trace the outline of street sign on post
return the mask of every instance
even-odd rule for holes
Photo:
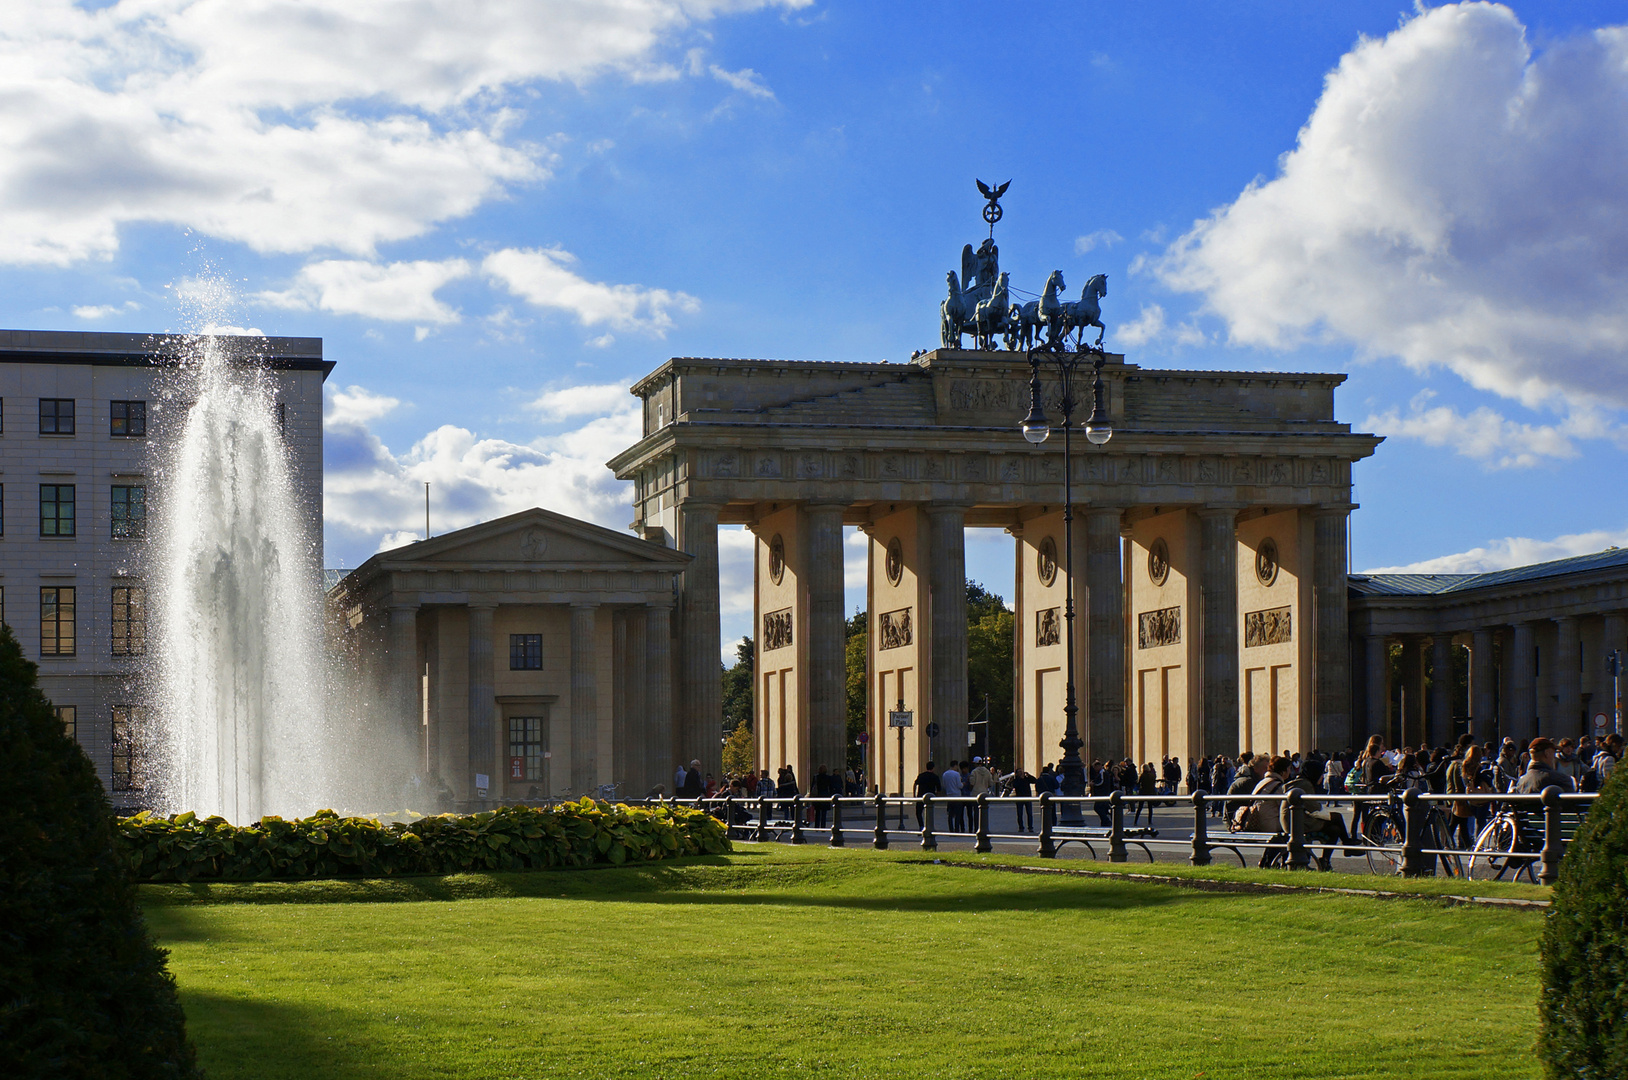
[[[898,763],[899,793],[902,798],[905,794],[904,788],[905,776],[904,753],[904,729],[913,727],[913,711],[906,710],[901,696],[896,709],[889,713],[889,725],[898,731]],[[902,801],[900,807],[900,828],[903,829],[904,811]]]
[[[896,710],[889,713],[889,726],[902,729],[913,727],[913,711]]]

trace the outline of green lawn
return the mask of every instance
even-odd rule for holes
[[[362,883],[144,887],[149,921],[170,954],[200,1057],[212,1078],[793,1076],[882,1077],[1534,1077],[1537,912],[1329,895],[1215,893],[1138,881],[999,873],[920,863],[920,853],[769,848],[651,867]]]

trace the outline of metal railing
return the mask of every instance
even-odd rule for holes
[[[1229,851],[1244,863],[1243,852],[1262,852],[1262,865],[1280,863],[1290,869],[1311,869],[1316,848],[1323,848],[1325,864],[1334,850],[1357,851],[1374,872],[1492,878],[1527,876],[1546,885],[1556,882],[1567,842],[1597,795],[1593,793],[1564,793],[1552,786],[1539,794],[1428,794],[1415,792],[1362,795],[1313,795],[1296,788],[1273,795],[1107,795],[1067,797],[1046,793],[1032,798],[984,795],[969,797],[833,796],[819,799],[801,795],[654,801],[702,808],[722,819],[734,837],[759,842],[809,843],[811,833],[821,835],[831,847],[845,847],[866,833],[873,849],[915,840],[923,851],[937,850],[940,840],[971,840],[974,852],[991,852],[995,843],[1034,842],[1040,858],[1056,858],[1061,845],[1078,841],[1096,856],[1096,843],[1104,844],[1109,862],[1127,862],[1133,845],[1154,861],[1153,851],[1185,850],[1192,866],[1210,865],[1216,850]],[[1211,815],[1219,803],[1225,816],[1242,806],[1278,807],[1278,828],[1267,831],[1213,831]],[[1470,847],[1451,846],[1445,834],[1453,803],[1475,806],[1475,843]],[[1192,828],[1186,837],[1161,837],[1152,823],[1154,809],[1190,806]],[[1003,805],[1027,807],[1034,832],[996,832],[991,829],[991,810]],[[1350,817],[1352,825],[1343,839],[1322,834],[1308,823],[1319,808]],[[1148,811],[1149,825],[1126,827],[1125,811],[1140,806]],[[938,808],[948,811],[946,828],[937,828]],[[917,817],[916,829],[905,827],[907,811]],[[1087,814],[1096,815],[1098,824],[1087,824]],[[947,827],[957,815],[961,827]]]

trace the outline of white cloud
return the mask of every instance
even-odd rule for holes
[[[529,403],[529,408],[536,411],[545,421],[558,421],[581,416],[602,416],[639,408],[639,400],[629,393],[629,382],[622,383],[581,385],[546,391]]]
[[[127,301],[121,305],[86,305],[73,307],[72,312],[75,317],[85,320],[92,321],[140,310],[140,305],[134,301]]]
[[[1362,40],[1327,77],[1321,99],[1273,179],[1255,183],[1175,242],[1153,266],[1165,285],[1202,294],[1236,343],[1281,348],[1316,339],[1348,340],[1365,355],[1396,355],[1418,370],[1445,365],[1475,386],[1527,403],[1604,401],[1628,405],[1628,196],[1620,165],[1628,154],[1628,28],[1609,28],[1549,43],[1535,53],[1514,13],[1502,5],[1464,3],[1423,10],[1385,38]]]
[[[325,246],[366,257],[381,243],[410,237],[470,212],[509,185],[547,178],[549,151],[511,140],[524,87],[542,80],[581,84],[612,73],[634,79],[676,73],[657,54],[689,27],[776,0],[627,0],[611,4],[571,0],[420,0],[412,4],[365,0],[127,0],[93,8],[70,0],[30,0],[0,10],[0,262],[63,265],[114,254],[121,226],[141,222],[181,225],[264,252],[302,252]],[[753,71],[708,73],[749,92],[765,92]],[[808,0],[778,0],[795,8]]]
[[[1137,318],[1123,325],[1112,327],[1115,342],[1122,347],[1131,348],[1142,347],[1166,341],[1177,347],[1204,344],[1207,339],[1203,332],[1189,320],[1172,326],[1167,324],[1165,313],[1160,304],[1142,305]]]
[[[356,260],[321,260],[302,267],[287,290],[260,292],[255,299],[272,306],[301,310],[318,309],[339,314],[358,315],[374,319],[442,324],[459,322],[460,313],[435,298],[435,292],[448,282],[468,276],[473,269],[465,259],[457,258],[438,261],[425,260],[379,264]]]
[[[637,286],[590,282],[571,269],[577,260],[570,253],[557,249],[504,249],[485,257],[481,271],[519,297],[536,306],[570,312],[585,326],[608,324],[615,330],[639,330],[662,337],[673,324],[669,311],[692,312],[699,309],[699,301],[685,293]]]
[[[403,453],[394,453],[369,426],[401,405],[398,400],[352,386],[328,390],[325,419],[325,520],[330,528],[383,545],[414,537],[422,530],[424,482],[431,482],[432,526],[437,534],[536,506],[622,530],[631,518],[630,485],[616,480],[604,462],[638,439],[642,423],[637,401],[620,386],[625,403],[569,432],[520,443],[478,436],[467,429],[447,424],[428,432]]]
[[[1523,537],[1508,537],[1462,552],[1400,566],[1385,567],[1362,571],[1369,574],[1390,573],[1481,573],[1599,552],[1608,548],[1628,545],[1628,527],[1620,530],[1601,530],[1560,536],[1550,540],[1541,540]]]
[[[1112,229],[1095,231],[1077,238],[1074,246],[1076,255],[1084,255],[1100,247],[1107,248],[1122,241],[1123,237]]]
[[[1547,461],[1578,457],[1574,437],[1598,434],[1584,425],[1588,414],[1576,413],[1558,425],[1537,425],[1514,422],[1484,405],[1467,414],[1449,406],[1428,406],[1434,395],[1427,391],[1415,396],[1406,415],[1395,409],[1369,415],[1362,426],[1379,434],[1422,440],[1426,445],[1451,448],[1457,453],[1498,468],[1531,467]]]

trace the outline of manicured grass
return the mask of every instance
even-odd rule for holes
[[[872,1077],[1534,1077],[1537,912],[1339,896],[1212,893],[1138,881],[996,873],[920,862],[920,852],[829,852],[768,847],[728,856],[633,868],[395,881],[144,887],[150,922],[170,955],[201,1057],[212,1078],[803,1076]]]

